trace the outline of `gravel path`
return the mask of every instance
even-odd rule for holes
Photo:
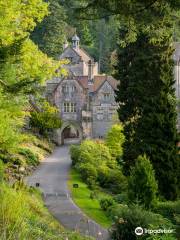
[[[57,147],[54,152],[40,164],[38,168],[34,171],[33,175],[26,179],[26,183],[30,186],[36,186],[36,182],[40,184],[40,188],[43,193],[44,197],[45,204],[49,210],[55,217],[65,228],[78,231],[84,235],[90,236],[94,237],[99,240],[110,240],[109,235],[107,230],[103,228],[93,221],[86,216],[74,203],[71,198],[67,185],[68,175],[71,165],[71,161],[69,153],[69,146]]]

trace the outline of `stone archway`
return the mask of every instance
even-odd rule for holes
[[[74,140],[74,142],[80,142],[82,140],[83,136],[83,132],[82,128],[77,122],[73,121],[68,121],[64,122],[61,128],[56,131],[57,135],[56,141],[58,145],[63,145],[65,144],[67,139],[72,140]]]

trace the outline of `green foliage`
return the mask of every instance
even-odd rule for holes
[[[117,78],[121,80],[117,93],[117,101],[121,103],[118,111],[120,120],[124,126],[124,132],[126,139],[124,146],[124,153],[123,157],[125,164],[125,173],[129,174],[130,167],[134,165],[136,159],[140,154],[145,153],[149,156],[153,166],[158,184],[160,193],[167,199],[176,199],[178,194],[178,175],[180,171],[177,150],[177,144],[178,138],[176,126],[176,108],[174,88],[173,65],[172,57],[173,51],[171,44],[171,29],[167,29],[167,36],[163,37],[163,41],[153,43],[148,34],[141,33],[138,37],[136,42],[128,45],[125,49],[119,48],[118,63],[116,67],[118,71]],[[121,34],[123,38],[124,34],[122,30]],[[144,51],[146,48],[146,54]]]
[[[49,4],[48,9],[49,11],[49,15],[45,17],[43,21],[39,24],[37,26],[31,35],[31,37],[41,50],[49,56],[56,58],[57,58],[60,53],[61,53],[63,49],[63,45],[65,41],[66,37],[67,28],[66,17],[65,9],[60,4],[58,0],[48,0]]]
[[[108,198],[103,198],[100,200],[100,204],[101,208],[105,211],[107,211],[107,209],[115,204],[114,200],[112,200],[114,199],[110,197]]]
[[[0,3],[0,37],[1,41],[0,45],[6,45],[4,46],[10,45],[16,41],[17,41],[24,38],[28,36],[30,31],[33,29],[36,24],[36,22],[40,22],[48,12],[47,11],[47,4],[45,3],[41,0],[34,0],[28,1],[25,3],[20,0],[6,0],[8,1],[1,0]]]
[[[180,233],[180,200],[176,201],[173,202],[171,201],[161,202],[156,202],[158,203],[154,206],[153,211],[159,214],[160,214],[166,218],[171,220],[171,221],[176,227],[176,231],[177,237]]]
[[[46,208],[45,208],[40,196],[40,193],[32,189],[28,190],[21,186],[16,186],[14,189],[5,184],[1,184],[0,187],[1,188],[0,195],[0,239],[3,240],[11,239],[12,240],[21,240],[28,239],[35,240],[39,239],[50,240],[64,240],[66,236],[70,240],[85,240],[85,237],[81,237],[78,233],[74,233],[68,232],[51,216]]]
[[[4,176],[4,165],[2,161],[0,159],[0,184],[3,180]]]
[[[128,201],[128,196],[126,192],[123,192],[123,193],[115,195],[113,199],[114,199],[114,201],[120,204],[126,204]]]
[[[116,160],[111,155],[107,146],[101,141],[86,140],[82,142],[80,146],[72,146],[70,150],[71,156],[73,162],[73,166],[80,172],[83,179],[89,186],[91,188],[96,188],[97,184],[104,188],[105,188],[114,193],[119,193],[126,190],[127,186],[127,179],[122,173],[121,169],[118,168]]]
[[[122,125],[118,124],[114,124],[108,132],[106,137],[105,142],[109,149],[112,156],[116,159],[120,158],[123,154],[123,148],[122,146],[125,140],[125,137],[123,133],[123,129]]]
[[[174,227],[172,223],[158,214],[155,214],[149,211],[146,211],[139,206],[137,205],[133,205],[129,207],[125,206],[122,206],[116,207],[116,212],[117,214],[115,218],[115,224],[113,225],[112,232],[111,236],[113,240],[122,240],[120,239],[132,240],[139,239],[139,236],[136,235],[135,232],[136,227],[140,227],[148,229],[174,229]],[[171,234],[158,234],[161,240],[161,237],[172,237],[175,235]],[[147,234],[143,234],[140,238],[141,239],[148,239],[149,236]]]
[[[4,153],[16,151],[18,145],[21,141],[22,134],[21,130],[25,121],[25,116],[27,116],[29,107],[28,102],[29,94],[37,91],[37,86],[44,83],[46,79],[51,79],[55,75],[55,71],[58,67],[60,72],[56,73],[61,75],[65,73],[61,68],[62,62],[54,61],[41,52],[38,48],[29,38],[29,34],[35,27],[36,23],[40,22],[47,13],[47,4],[41,0],[22,1],[18,0],[7,1],[1,0],[0,5],[0,59],[1,57],[0,66],[0,116],[1,120],[0,125],[0,151]]]
[[[76,145],[71,145],[70,148],[70,153],[72,161],[72,165],[75,166],[78,162],[80,154],[80,146]]]
[[[108,189],[113,193],[118,194],[127,190],[127,179],[123,174],[121,170],[117,168],[118,169],[106,169],[102,167],[101,166],[98,170],[98,180],[100,184],[100,186],[104,187],[104,188]]]
[[[87,183],[90,188],[91,188],[95,187],[97,178],[97,171],[95,167],[91,164],[87,162],[88,163],[81,163],[79,166],[78,170],[81,174],[83,180]]]
[[[154,169],[153,171],[152,165],[146,155],[142,156],[139,156],[136,161],[135,165],[132,169],[130,174],[128,186],[128,194],[130,201],[137,202],[145,206],[146,208],[150,208],[155,202],[158,189],[157,183],[155,179]]]
[[[30,123],[31,126],[39,129],[40,134],[46,134],[48,130],[56,129],[61,127],[61,122],[57,108],[50,105],[47,101],[43,101],[41,107],[41,111],[39,112],[35,111],[31,112]]]
[[[26,102],[22,99],[18,98],[18,96],[13,96],[11,94],[4,95],[0,88],[0,120],[1,118],[0,125],[0,149],[2,152],[7,151],[12,152],[15,148],[16,150],[17,145],[21,139],[20,130],[20,129],[23,125],[24,116],[25,116],[24,112],[22,111],[22,107],[25,103]],[[13,98],[13,100],[12,101],[12,96]]]
[[[90,140],[86,140],[84,141],[83,141],[80,147],[80,152],[79,162],[81,163],[85,163],[87,162],[91,164],[95,167],[105,164],[109,167],[114,167],[115,163],[116,162],[112,159],[108,148],[103,142]]]
[[[27,163],[30,165],[34,165],[34,166],[38,165],[39,162],[38,155],[34,154],[31,150],[26,148],[21,148],[23,149],[19,149],[19,154],[24,155],[26,158]]]

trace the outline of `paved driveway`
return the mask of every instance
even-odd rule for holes
[[[51,155],[43,161],[32,175],[26,179],[27,184],[35,187],[36,183],[40,183],[40,188],[42,191],[44,196],[44,200],[46,205],[50,211],[59,221],[64,227],[72,230],[76,230],[85,235],[92,236],[99,240],[105,240],[110,239],[109,236],[108,231],[99,226],[99,225],[90,219],[85,216],[82,212],[73,202],[70,195],[67,185],[68,175],[71,165],[71,161],[69,153],[69,148],[70,147],[66,146],[56,148],[52,155]]]

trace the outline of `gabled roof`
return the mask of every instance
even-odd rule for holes
[[[94,61],[94,60],[84,49],[80,48],[76,49],[73,49],[81,58],[83,61],[88,62],[90,61],[88,60]]]
[[[68,57],[71,57],[70,52],[68,54],[67,53],[69,49],[70,50],[74,52],[74,53],[80,57],[82,61],[87,62],[89,62],[89,60],[94,61],[94,60],[84,49],[80,48],[76,49],[72,47],[68,46],[68,47],[64,49],[63,53],[61,54],[59,58],[62,59]],[[67,56],[65,55],[67,54]]]
[[[82,86],[86,89],[88,89],[89,87],[90,92],[97,92],[103,84],[107,81],[115,91],[116,87],[117,89],[117,83],[118,85],[117,79],[116,81],[113,77],[105,75],[100,75],[98,76],[94,76],[93,83],[92,85],[88,85],[88,76],[81,76],[77,77],[77,81],[81,83]]]

